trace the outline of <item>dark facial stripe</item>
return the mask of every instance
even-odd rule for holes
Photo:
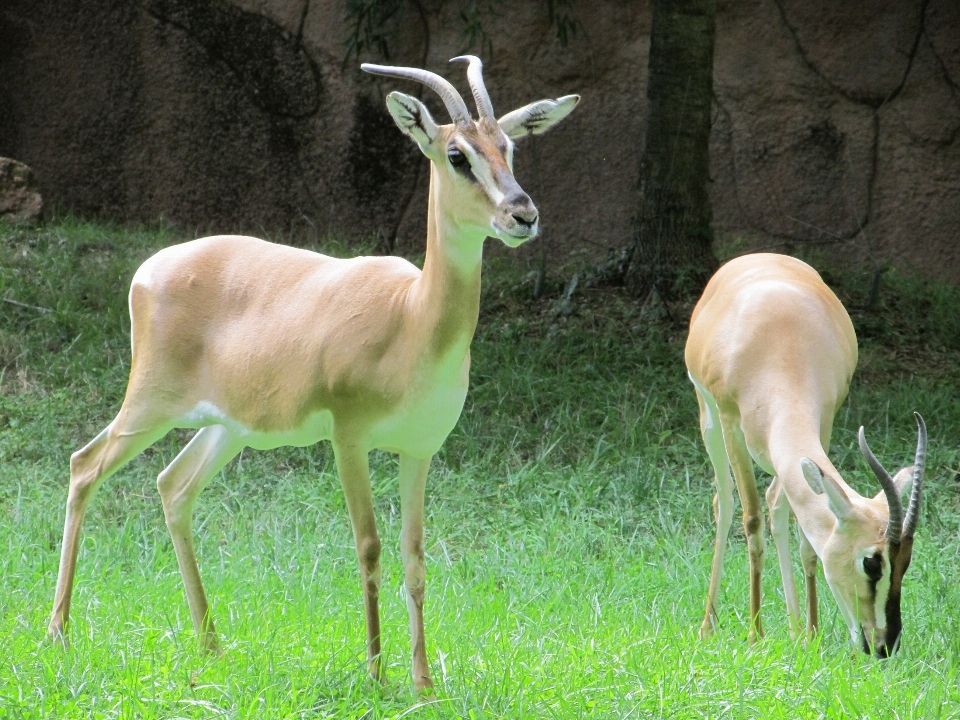
[[[453,166],[455,171],[471,183],[475,184],[479,183],[472,170],[471,166],[469,162],[465,162],[461,164]]]
[[[882,554],[876,553],[872,556],[864,558],[863,563],[863,567],[869,581],[870,595],[871,602],[876,601],[876,586],[882,577]]]
[[[900,544],[890,544],[888,553],[891,565],[891,583],[884,610],[887,625],[886,634],[887,651],[890,655],[898,649],[902,628],[901,602],[902,580],[910,564],[912,554],[913,538],[903,538]]]
[[[863,563],[863,567],[868,579],[869,595],[869,602],[872,608],[876,608],[877,592],[877,585],[882,577],[883,571],[882,556],[880,553],[876,553],[872,556],[864,558]],[[866,654],[870,654],[871,650],[870,646],[864,633],[861,627],[861,638],[863,650]],[[886,645],[874,647],[879,656],[886,657]]]

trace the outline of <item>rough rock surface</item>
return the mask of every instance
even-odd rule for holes
[[[416,253],[423,245],[428,177],[428,163],[392,123],[382,100],[393,88],[422,96],[440,121],[447,118],[437,99],[412,83],[366,76],[356,69],[366,56],[345,61],[348,30],[344,0],[114,0],[108,4],[85,0],[6,0],[0,7],[0,152],[31,164],[48,201],[81,214],[134,222],[164,219],[189,232],[243,231],[291,241],[330,234]],[[888,262],[960,284],[960,102],[960,4],[955,0],[719,0],[715,64],[716,118],[711,142],[713,211],[719,241],[740,247],[781,249],[809,244],[840,260],[877,268]],[[630,238],[642,144],[650,6],[617,0],[577,1],[571,6],[582,27],[565,48],[558,42],[543,0],[517,0],[483,23],[486,39],[471,49],[484,57],[488,86],[498,114],[539,98],[578,92],[584,97],[575,114],[552,133],[519,144],[516,175],[542,211],[544,237],[518,253],[534,262],[543,251],[556,263],[578,252],[598,259]],[[426,67],[450,78],[469,99],[463,68],[446,62],[467,49],[458,1],[421,0],[390,19],[389,63]]]
[[[0,157],[0,219],[15,222],[26,222],[38,220],[42,210],[42,200],[32,170],[26,165],[10,158]]]

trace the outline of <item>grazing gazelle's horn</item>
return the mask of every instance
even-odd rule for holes
[[[910,539],[914,537],[919,518],[921,498],[921,489],[924,476],[926,459],[927,435],[925,423],[920,414],[915,412],[918,428],[918,441],[913,472],[913,483],[907,512],[903,527],[903,536]]]
[[[885,535],[888,541],[895,544],[900,544],[903,518],[903,511],[901,499],[892,478],[872,452],[866,442],[864,429],[861,425],[858,436],[860,450],[882,486],[888,505],[889,514]]]
[[[471,55],[465,55],[453,58],[450,62],[467,61],[469,64],[467,71],[468,80],[473,94],[480,118],[488,117],[495,118],[493,107],[484,83],[482,75],[482,61],[478,57]]]
[[[373,74],[409,79],[419,82],[437,92],[443,101],[454,123],[459,126],[470,125],[472,122],[468,108],[456,89],[447,80],[432,72],[415,68],[392,66],[387,66],[365,63],[360,66],[363,71]]]

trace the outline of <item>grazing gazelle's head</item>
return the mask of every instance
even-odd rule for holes
[[[461,232],[483,237],[494,236],[513,248],[537,235],[539,215],[532,201],[519,185],[513,175],[513,141],[529,134],[541,134],[572,112],[580,97],[572,94],[555,100],[541,100],[509,113],[497,120],[482,77],[482,63],[476,56],[461,56],[452,61],[469,61],[468,78],[480,119],[473,121],[465,103],[454,87],[442,77],[421,69],[363,64],[361,69],[370,73],[404,78],[421,82],[440,95],[453,121],[451,125],[436,125],[425,105],[415,97],[392,91],[387,97],[388,109],[399,128],[415,141],[432,163],[437,192],[444,208],[455,214],[451,219]]]
[[[859,448],[882,486],[882,491],[872,498],[864,498],[854,493],[852,497],[832,478],[806,457],[801,462],[804,476],[814,492],[826,494],[829,508],[837,520],[836,528],[824,546],[821,558],[826,579],[843,615],[854,643],[859,644],[865,653],[887,658],[898,649],[902,626],[900,602],[902,582],[911,560],[914,538],[918,520],[925,464],[927,435],[923,419],[915,412],[918,425],[918,442],[914,466],[902,469],[892,478],[867,445],[863,428],[859,432]],[[901,498],[908,493],[910,497],[905,518]]]

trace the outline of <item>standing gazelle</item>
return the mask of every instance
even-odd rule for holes
[[[261,449],[331,440],[340,481],[347,500],[360,567],[366,618],[368,671],[382,680],[378,602],[381,546],[374,516],[368,468],[368,451],[377,448],[400,454],[401,546],[412,641],[413,680],[418,690],[433,686],[425,650],[422,612],[425,587],[423,528],[424,489],[429,463],[458,420],[467,393],[471,342],[478,319],[482,244],[491,235],[514,247],[537,236],[538,211],[512,175],[513,140],[550,129],[574,109],[578,95],[536,102],[496,119],[483,82],[480,59],[467,55],[469,80],[480,118],[474,122],[460,94],[442,77],[420,69],[363,65],[366,72],[418,81],[439,93],[454,123],[438,127],[421,101],[396,91],[387,96],[388,109],[400,129],[416,142],[431,164],[424,270],[396,257],[363,257],[341,260],[248,237],[212,236],[162,250],[138,268],[130,289],[132,364],[126,395],[118,415],[93,441],[73,455],[60,566],[49,636],[65,639],[82,517],[99,484],[176,426],[200,430],[158,478],[158,489],[178,560],[195,629],[206,648],[216,649],[217,638],[195,558],[191,524],[195,500],[214,475],[245,446]]]
[[[750,640],[763,634],[760,619],[761,572],[764,554],[763,514],[750,458],[774,477],[766,495],[792,632],[799,632],[801,619],[789,550],[789,518],[791,509],[797,518],[807,593],[807,632],[817,631],[816,569],[818,557],[854,643],[884,658],[896,650],[901,632],[901,582],[910,562],[919,510],[926,449],[926,429],[918,413],[919,437],[914,465],[891,478],[869,450],[861,427],[858,445],[883,487],[874,498],[863,498],[845,483],[826,455],[835,414],[845,397],[858,358],[855,331],[842,304],[811,267],[796,259],[776,254],[753,254],[730,261],[713,276],[693,312],[685,353],[686,365],[697,392],[703,439],[716,475],[716,544],[701,638],[713,633],[726,542],[733,515],[732,469],[741,500],[750,561]],[[912,486],[905,520],[900,496]]]

